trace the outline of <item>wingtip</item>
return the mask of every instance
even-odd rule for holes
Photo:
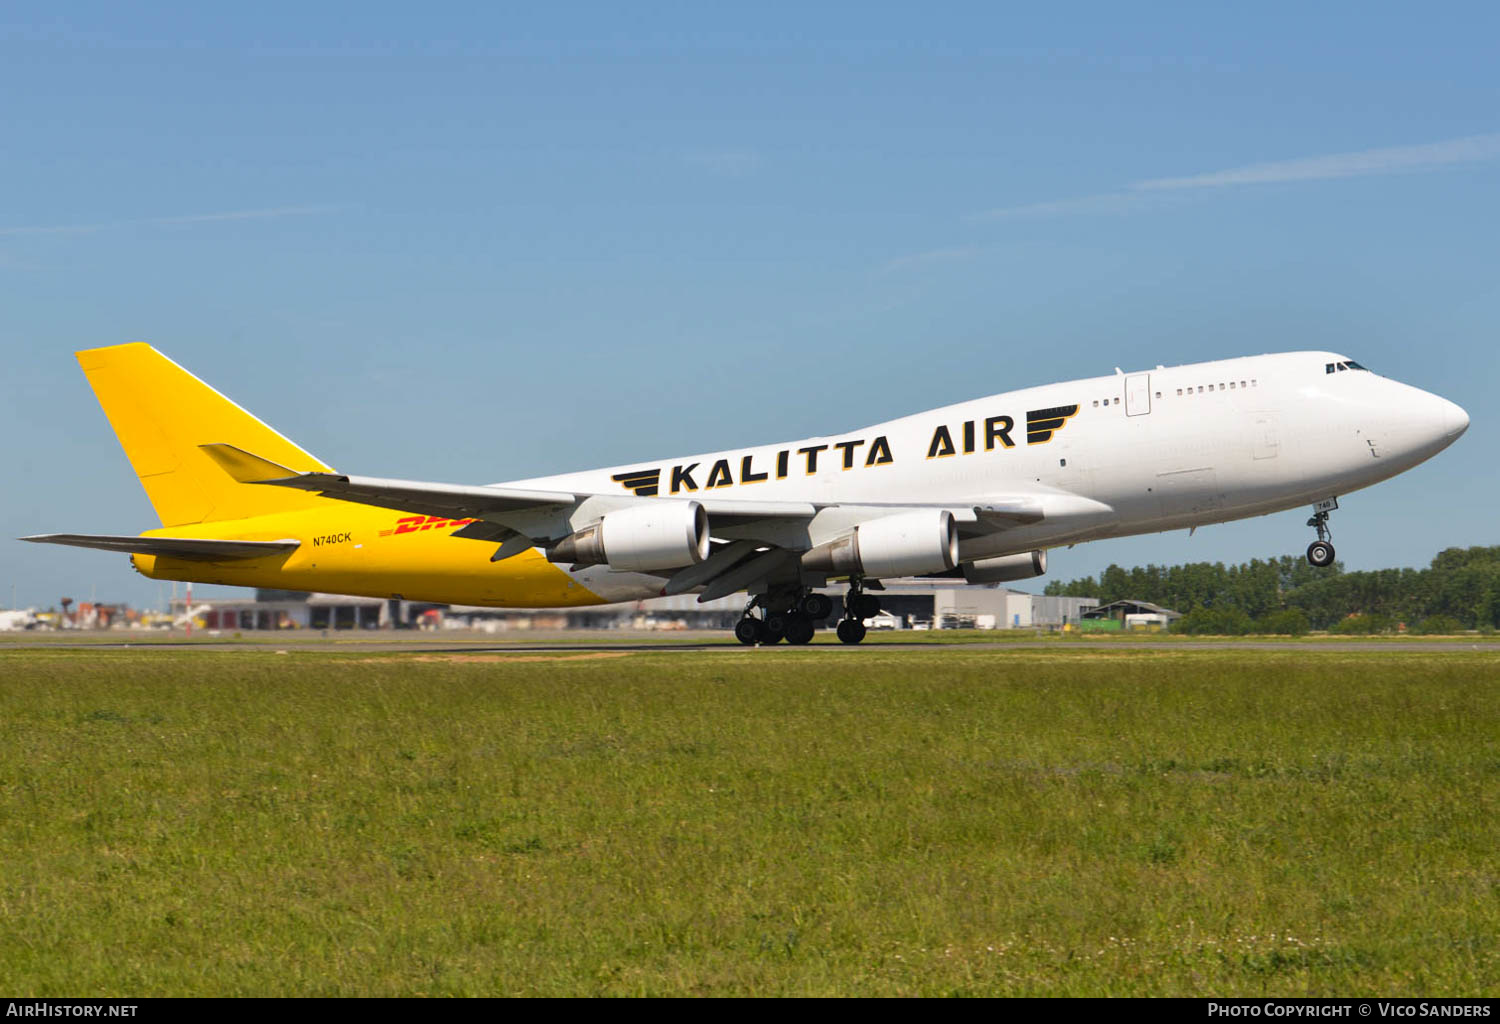
[[[246,484],[276,482],[296,477],[299,472],[226,443],[210,443],[197,446],[237,482]]]

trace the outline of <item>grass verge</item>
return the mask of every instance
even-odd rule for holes
[[[0,656],[0,990],[17,994],[981,994],[1496,995],[1500,980],[1500,657],[1475,653],[1231,651],[1068,645],[1041,651],[910,650],[839,657],[815,650],[736,650],[614,657],[10,651]]]

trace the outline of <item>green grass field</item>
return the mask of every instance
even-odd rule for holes
[[[373,994],[984,994],[1497,995],[1500,982],[1500,655],[1461,652],[1225,651],[1069,644],[1046,650],[741,650],[680,653],[493,655],[43,651],[0,651],[0,991],[8,995]]]

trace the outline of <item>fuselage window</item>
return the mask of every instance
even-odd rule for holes
[[[1197,389],[1197,393],[1201,394],[1204,390],[1203,386],[1199,385]]]
[[[1235,382],[1232,381],[1228,383],[1231,390],[1235,389]]]
[[[1347,368],[1347,364],[1341,362],[1341,363],[1336,364],[1336,369],[1340,372],[1344,372]]]
[[[1335,372],[1336,363],[1329,363],[1325,365],[1325,374],[1331,374]]]

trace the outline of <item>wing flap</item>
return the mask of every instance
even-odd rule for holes
[[[747,540],[738,540],[718,549],[701,563],[676,571],[664,586],[663,593],[668,596],[677,595],[709,582],[754,554],[757,543]]]
[[[796,561],[797,554],[782,548],[772,548],[753,556],[721,573],[709,582],[697,599],[698,603],[706,603],[729,595],[743,588],[761,577],[770,575],[774,571]]]
[[[19,538],[27,542],[48,543],[133,554],[155,555],[202,561],[215,561],[256,558],[293,551],[301,545],[298,540],[258,541],[126,536],[118,535],[50,534]]]

